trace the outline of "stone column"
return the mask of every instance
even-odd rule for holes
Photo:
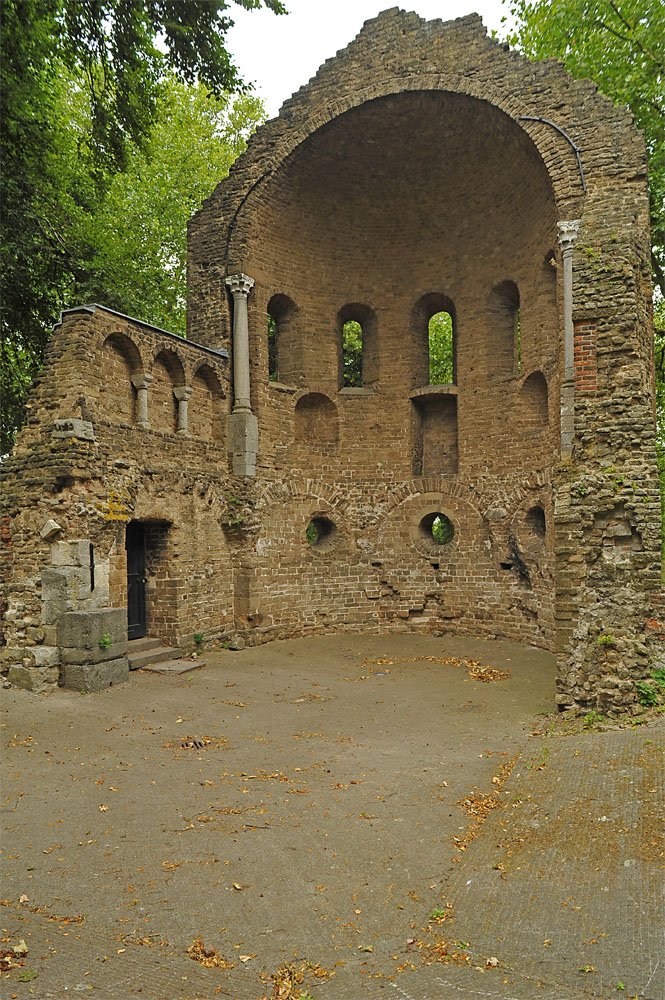
[[[232,456],[234,475],[255,476],[258,445],[258,427],[256,419],[251,410],[250,393],[249,349],[249,338],[247,308],[247,300],[254,283],[252,278],[242,273],[227,277],[226,282],[233,296],[233,354],[234,400],[233,410],[229,418],[229,443]]]
[[[189,436],[188,425],[188,402],[192,394],[192,387],[186,386],[176,386],[173,390],[174,395],[178,403],[177,422],[177,433],[185,436]]]
[[[581,220],[571,220],[558,222],[559,245],[561,249],[563,268],[563,315],[564,337],[564,371],[561,392],[561,448],[563,456],[571,456],[574,433],[575,401],[575,389],[573,307],[573,251]]]
[[[148,418],[148,406],[147,402],[148,390],[153,378],[150,374],[141,374],[132,376],[132,383],[137,391],[137,426],[141,427],[145,429],[150,429],[150,424]]]

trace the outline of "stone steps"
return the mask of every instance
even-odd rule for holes
[[[142,653],[148,650],[163,646],[160,639],[146,636],[142,638],[129,640],[128,647],[129,653]]]
[[[178,675],[197,669],[204,665],[203,660],[183,660],[180,653],[171,647],[163,646],[158,638],[145,637],[140,639],[130,640],[127,655],[130,671],[139,669],[157,673]]]
[[[134,640],[129,643],[127,656],[131,670],[140,669],[148,669],[153,665],[165,661],[172,660],[176,660],[180,658],[178,651],[170,647],[162,646],[159,640],[149,640],[151,644],[147,647],[136,649],[133,642],[141,642],[144,640]]]

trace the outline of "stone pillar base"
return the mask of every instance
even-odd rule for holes
[[[258,425],[256,416],[249,411],[240,410],[230,414],[228,424],[228,437],[229,445],[232,456],[232,467],[234,475],[255,477],[256,473],[256,460],[258,448]]]

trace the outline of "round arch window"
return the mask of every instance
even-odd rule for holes
[[[429,543],[441,546],[449,544],[453,539],[455,532],[453,523],[448,516],[440,512],[434,512],[427,515],[421,520],[419,528],[421,534]]]
[[[307,525],[305,532],[305,539],[309,547],[319,549],[324,548],[328,548],[332,542],[336,529],[335,523],[327,517],[318,515],[312,518]]]

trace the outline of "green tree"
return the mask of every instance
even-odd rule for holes
[[[618,104],[626,104],[633,114],[638,127],[644,131],[649,161],[653,277],[661,295],[665,297],[665,25],[662,0],[506,0],[518,26],[508,39],[531,58],[558,57],[574,76],[591,78],[603,93]]]
[[[349,320],[343,324],[342,338],[343,360],[343,387],[360,387],[363,383],[362,358],[362,329],[361,324],[353,320]]]
[[[185,334],[186,222],[227,173],[233,161],[245,147],[248,136],[265,117],[261,100],[250,95],[214,97],[204,85],[189,86],[170,76],[165,83],[156,105],[153,126],[144,147],[134,147],[129,154],[126,169],[111,176],[104,195],[93,213],[71,206],[70,240],[83,259],[71,292],[72,301],[97,301],[180,334]],[[70,150],[76,149],[76,135],[70,136]]]
[[[72,304],[75,294],[108,299],[111,282],[102,275],[117,277],[118,244],[109,216],[111,203],[123,206],[122,184],[113,186],[118,172],[139,173],[139,152],[145,169],[158,150],[151,138],[153,124],[169,94],[169,74],[186,82],[205,81],[214,99],[228,105],[227,90],[245,90],[223,42],[231,21],[226,0],[200,0],[194,4],[170,0],[4,0],[0,6],[0,119],[2,123],[0,175],[1,235],[0,263],[2,418],[0,429],[0,454],[10,449],[28,386],[39,368],[50,329],[62,308]],[[250,102],[229,108],[228,140],[237,145],[256,109]],[[178,294],[171,289],[169,298],[154,314],[174,316],[174,326],[181,322]],[[166,238],[169,249],[157,255],[174,277],[179,267],[170,232]],[[280,14],[284,9],[280,0],[233,0],[247,9],[265,6]],[[109,223],[106,252],[101,249],[94,220],[99,211]],[[142,312],[132,300],[113,298],[115,307]],[[166,199],[153,192],[163,224],[166,220]],[[229,153],[223,154],[217,180],[228,170]],[[206,99],[201,90],[198,109],[202,117]],[[200,193],[201,186],[193,183],[186,191]],[[213,149],[208,174],[216,169]],[[155,282],[143,284],[153,295]],[[211,103],[211,118],[220,110]],[[179,168],[186,174],[189,168],[180,161]],[[193,150],[188,160],[198,159]]]
[[[429,384],[434,385],[454,382],[453,349],[453,325],[452,316],[447,312],[442,311],[435,314],[430,318],[428,326],[429,356]]]

